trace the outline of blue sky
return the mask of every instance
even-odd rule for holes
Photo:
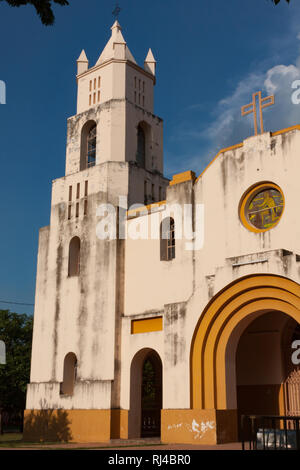
[[[291,0],[291,6],[283,1],[276,7],[268,0],[191,0],[187,2],[176,0],[119,0],[122,32],[137,62],[142,66],[149,47],[151,47],[157,61],[157,83],[155,91],[155,113],[164,119],[165,175],[191,169],[199,173],[219,149],[239,142],[253,133],[251,118],[240,118],[240,107],[250,102],[252,93],[260,89],[265,93],[275,93],[275,106],[264,111],[265,130],[274,131],[300,122],[300,106],[291,103],[291,83],[300,77],[300,6],[298,0]],[[0,79],[7,83],[7,105],[0,105],[0,153],[2,169],[0,206],[2,224],[0,234],[0,300],[34,302],[36,263],[39,228],[49,224],[51,187],[51,180],[64,175],[66,127],[66,119],[76,113],[76,61],[83,47],[93,66],[110,36],[110,28],[114,20],[111,13],[115,5],[114,0],[70,0],[70,7],[55,7],[56,23],[54,27],[46,27],[41,24],[32,7],[11,8],[0,2]],[[9,306],[13,311],[32,313],[32,307]],[[8,307],[0,302],[0,308]]]

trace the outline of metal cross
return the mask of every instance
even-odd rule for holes
[[[252,101],[250,104],[242,106],[241,110],[242,116],[249,115],[247,114],[253,113],[254,115],[254,123],[255,135],[258,135],[257,114],[257,110],[256,97],[258,97],[259,109],[261,135],[264,131],[263,120],[262,110],[267,107],[273,105],[275,102],[274,94],[264,98],[261,97],[261,91],[252,94]]]
[[[115,8],[112,13],[113,16],[117,19],[121,11],[121,9],[118,4],[119,3],[117,3]]]

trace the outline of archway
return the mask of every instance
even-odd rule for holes
[[[299,328],[299,324],[285,313],[278,311],[261,312],[245,329],[239,339],[236,351],[236,390],[238,417],[238,425],[242,414],[252,415],[275,416],[300,414],[300,381],[294,381],[300,375],[294,372],[299,366],[293,365],[293,339]],[[293,370],[293,382],[289,381]]]
[[[236,355],[236,375],[237,397],[237,407],[240,414],[269,415],[278,415],[285,414],[282,391],[282,385],[285,379],[282,343],[282,337],[285,326],[289,318],[286,314],[278,311],[264,313],[254,320],[250,324],[241,335],[238,345]]]
[[[160,436],[160,417],[162,406],[162,362],[157,352],[149,348],[145,348],[138,352],[134,357],[131,364],[130,377],[130,406],[128,428],[128,438],[150,437]]]
[[[61,394],[64,395],[73,395],[74,389],[75,384],[77,376],[77,358],[75,354],[73,353],[68,353],[65,357],[64,362],[63,377],[63,381],[61,384]]]
[[[225,288],[212,299],[202,314],[197,325],[191,347],[191,398],[192,408],[199,409],[237,410],[235,356],[237,346],[242,333],[251,322],[261,315],[271,310],[285,313],[299,323],[300,319],[300,286],[295,282],[280,276],[270,275],[254,275],[237,280]]]
[[[72,238],[69,245],[69,249],[68,270],[68,275],[69,277],[78,276],[80,273],[80,253],[81,243],[80,238],[76,236]]]
[[[136,161],[139,167],[147,169],[148,167],[152,168],[150,160],[152,136],[152,130],[150,125],[144,121],[140,121],[137,127],[136,153]]]

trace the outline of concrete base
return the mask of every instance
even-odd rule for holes
[[[106,442],[110,440],[111,436],[111,410],[61,410],[25,410],[24,417],[24,440],[28,442],[54,442],[58,441],[69,442]]]
[[[238,432],[237,425],[237,410],[218,410],[212,409],[210,410],[162,410],[161,415],[161,442],[166,443],[195,444],[212,445],[228,443],[237,441]]]

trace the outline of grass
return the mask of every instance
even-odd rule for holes
[[[14,447],[22,442],[23,436],[21,433],[9,433],[0,435],[0,447],[6,447],[11,446],[9,447]]]
[[[0,435],[0,443],[3,442],[13,442],[22,440],[23,436],[21,433],[8,433],[6,434]]]
[[[35,447],[46,448],[46,446],[53,445],[57,445],[57,442],[24,442],[23,440],[23,436],[22,434],[18,434],[8,433],[10,434],[6,434],[0,435],[0,449],[3,448],[24,448],[28,447],[32,448]]]

